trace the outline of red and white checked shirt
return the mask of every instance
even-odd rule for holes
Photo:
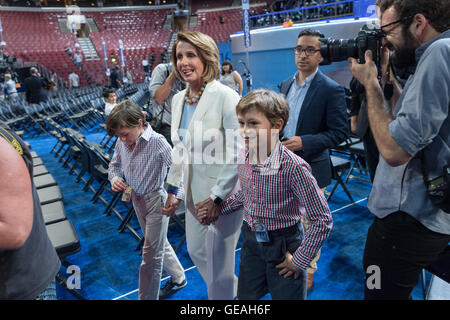
[[[136,144],[133,150],[119,139],[116,143],[113,157],[109,165],[108,174],[108,179],[112,184],[119,177],[123,179],[127,185],[131,186],[133,190],[136,194],[141,196],[153,191],[160,190],[163,186],[168,170],[172,163],[172,149],[164,137],[156,132],[148,125],[142,135],[137,139]],[[184,191],[182,186],[178,189],[177,198],[184,199]]]
[[[254,165],[249,163],[248,150],[244,150],[239,158],[238,172],[241,189],[222,203],[222,214],[228,214],[244,206],[244,219],[253,231],[255,223],[264,223],[268,230],[275,230],[289,227],[295,225],[301,221],[301,217],[305,214],[311,225],[305,233],[300,246],[293,255],[293,263],[301,269],[306,269],[315,256],[330,233],[332,226],[332,217],[326,200],[315,179],[312,175],[309,164],[278,142],[274,150],[266,161],[261,165]]]

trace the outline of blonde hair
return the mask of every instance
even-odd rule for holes
[[[184,81],[176,66],[177,66],[177,54],[176,49],[178,44],[182,41],[189,43],[196,49],[200,59],[204,65],[204,71],[202,75],[203,80],[208,83],[216,79],[220,72],[219,52],[216,44],[211,37],[198,31],[188,31],[179,33],[177,39],[172,48],[171,60],[174,67],[175,74],[180,80]]]
[[[242,115],[254,109],[255,110],[262,113],[274,127],[276,120],[281,119],[283,120],[283,127],[279,130],[282,132],[289,118],[289,106],[286,100],[283,95],[277,93],[271,90],[263,89],[258,89],[250,92],[245,96],[241,99],[236,107],[236,111],[237,115]]]
[[[130,100],[125,100],[114,106],[114,107],[108,117],[106,123],[106,130],[109,136],[114,136],[116,131],[121,128],[134,128],[139,126],[140,124],[139,120],[141,120],[144,127],[147,125],[146,122],[145,117],[138,105]]]

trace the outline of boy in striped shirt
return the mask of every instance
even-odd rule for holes
[[[106,125],[108,134],[118,136],[113,156],[108,169],[108,178],[111,183],[112,190],[116,192],[125,192],[131,189],[131,200],[144,236],[144,242],[142,252],[142,261],[139,273],[139,300],[155,300],[165,298],[187,285],[184,270],[167,238],[169,218],[160,212],[167,198],[167,193],[163,187],[166,174],[172,163],[171,147],[163,136],[155,132],[147,122],[140,108],[133,102],[129,100],[124,100],[113,108],[107,119]],[[163,268],[171,278],[160,290],[160,283]],[[184,198],[183,188],[178,188],[177,198]]]
[[[289,116],[289,107],[284,97],[269,90],[260,89],[248,93],[239,103],[236,108],[241,134],[245,142],[245,149],[241,155],[238,165],[238,170],[241,189],[221,204],[221,214],[229,214],[242,207],[244,208],[244,222],[241,230],[243,238],[237,297],[241,300],[260,299],[269,291],[273,299],[306,299],[306,269],[330,233],[332,226],[332,217],[325,198],[311,173],[310,165],[281,144],[279,134],[284,128]],[[303,215],[307,216],[311,222],[310,228],[304,233],[301,221]],[[200,210],[198,219],[206,224],[210,222],[204,211]]]

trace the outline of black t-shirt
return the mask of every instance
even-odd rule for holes
[[[42,78],[35,76],[31,76],[27,78],[26,78],[24,82],[26,94],[26,99],[28,103],[37,104],[41,102],[41,101],[45,101],[46,99],[45,93],[43,91],[44,81]]]
[[[118,70],[114,70],[111,74],[110,76],[111,86],[115,88],[119,88],[121,86],[118,84],[118,80],[120,83],[120,74]]]
[[[37,297],[50,283],[55,277],[61,265],[59,258],[53,245],[48,237],[41,210],[40,202],[32,178],[31,180],[32,184],[33,206],[33,225],[29,237],[20,249],[8,250],[0,249],[0,299],[5,300],[16,299],[20,300],[33,299]],[[8,131],[20,144],[23,150],[22,158],[24,159],[31,177],[33,177],[33,167],[31,154],[26,146],[20,138],[5,125],[0,122],[0,126]],[[4,139],[1,134],[0,139]]]

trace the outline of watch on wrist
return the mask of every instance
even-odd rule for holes
[[[217,197],[214,199],[214,203],[217,205],[220,205],[221,204],[223,200],[219,197]]]

